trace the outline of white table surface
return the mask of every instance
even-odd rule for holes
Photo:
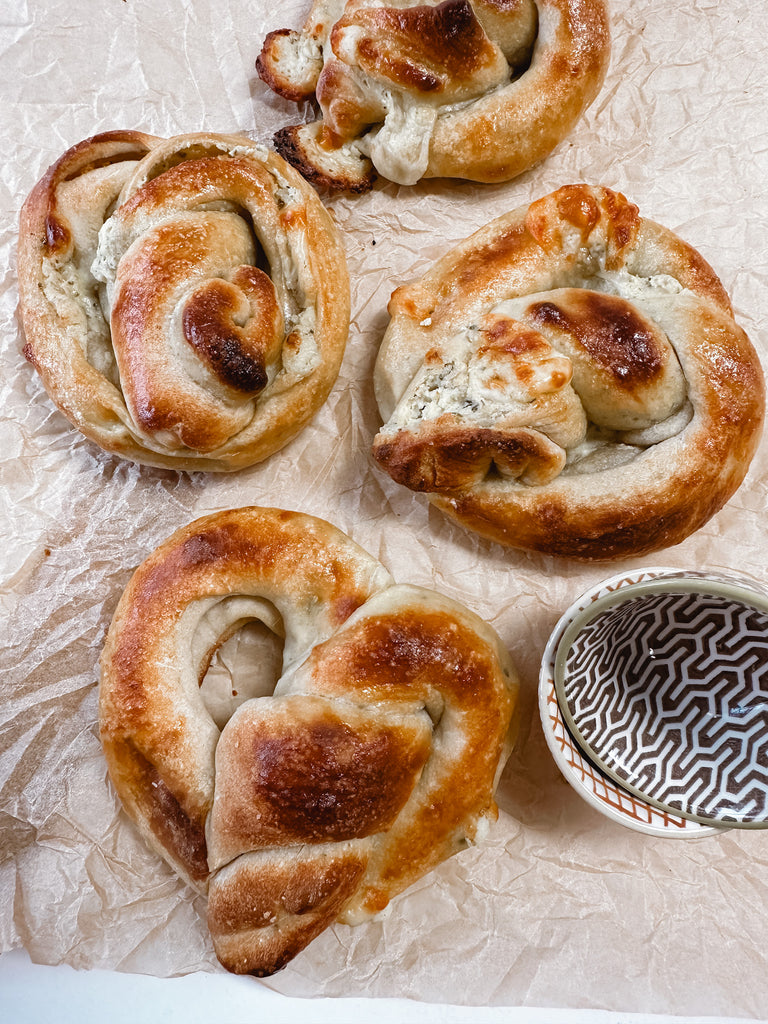
[[[512,1021],[516,1024],[732,1024],[751,1024],[746,1018],[668,1016],[607,1011],[525,1007],[462,1007],[378,999],[299,999],[282,996],[251,978],[217,974],[196,973],[180,978],[167,979],[97,970],[80,972],[66,966],[54,967],[33,964],[25,952],[15,950],[0,956],[0,1024],[91,1024],[128,1024],[160,1022],[164,1024],[231,1024],[267,1020],[272,1024],[326,1024],[376,1024],[380,1022],[403,1024],[493,1024]]]

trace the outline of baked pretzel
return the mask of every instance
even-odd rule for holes
[[[759,360],[745,333],[735,322],[724,286],[700,254],[667,229],[639,216],[637,207],[610,189],[572,184],[490,223],[437,262],[421,280],[395,290],[388,307],[391,317],[374,369],[376,396],[384,423],[373,444],[374,458],[398,482],[429,497],[442,510],[468,528],[507,545],[581,559],[607,559],[641,554],[680,542],[719,510],[742,482],[759,441],[764,416],[765,385]]]
[[[262,460],[286,444],[308,421],[327,396],[338,374],[349,326],[349,291],[345,258],[336,230],[313,189],[282,159],[242,137],[198,133],[162,140],[134,131],[115,131],[89,138],[65,152],[34,188],[22,209],[19,246],[19,277],[26,355],[39,372],[50,396],[76,427],[106,450],[145,464],[183,469],[233,470]]]
[[[598,93],[606,73],[610,50],[608,19],[604,0],[408,0],[315,0],[302,32],[281,29],[267,35],[256,66],[260,77],[279,95],[298,102],[316,97],[322,118],[314,123],[285,127],[275,135],[275,148],[313,183],[333,189],[363,192],[371,188],[377,172],[395,183],[410,185],[425,177],[453,177],[485,182],[508,181],[545,157],[570,131]]]
[[[331,525],[312,516],[273,509],[249,508],[216,513],[179,530],[138,568],[121,598],[101,658],[100,731],[110,775],[125,808],[146,839],[191,885],[208,894],[208,923],[218,958],[232,972],[265,975],[280,969],[333,921],[357,923],[382,910],[391,898],[449,856],[478,839],[497,812],[492,793],[510,746],[517,687],[515,671],[495,632],[468,609],[430,590],[395,585],[384,567]],[[272,696],[246,699],[220,731],[207,709],[199,686],[217,646],[248,620],[259,620],[284,639],[283,671]]]

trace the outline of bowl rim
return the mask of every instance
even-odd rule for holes
[[[654,566],[620,572],[593,585],[576,598],[560,616],[547,641],[540,667],[538,693],[539,712],[546,743],[561,773],[577,794],[595,809],[613,821],[636,831],[656,837],[688,839],[722,834],[730,830],[731,824],[706,824],[653,805],[644,798],[634,794],[610,777],[591,761],[567,728],[557,697],[555,686],[554,664],[558,648],[572,619],[584,609],[589,607],[602,596],[641,582],[654,580],[661,576],[675,575],[682,578],[723,575],[719,569],[704,572],[669,566]]]
[[[654,595],[667,593],[692,594],[697,593],[726,598],[754,608],[768,616],[768,595],[756,584],[742,577],[728,576],[719,573],[687,572],[678,570],[674,572],[662,572],[650,578],[627,584],[602,593],[585,606],[580,606],[566,625],[554,654],[553,668],[556,697],[565,728],[594,766],[625,790],[658,809],[707,825],[742,829],[763,830],[768,828],[768,816],[746,821],[737,818],[709,816],[682,809],[646,793],[613,768],[583,734],[571,710],[566,692],[565,667],[572,643],[580,632],[604,612],[627,602]]]

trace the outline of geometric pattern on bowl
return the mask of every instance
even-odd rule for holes
[[[689,592],[680,591],[678,582],[663,579],[640,587],[641,594],[613,604],[610,596],[597,604],[596,614],[565,639],[566,652],[561,671],[556,671],[556,689],[569,731],[596,764],[633,793],[666,810],[707,823],[760,828],[768,827],[768,615],[754,606],[754,596],[743,592],[713,593],[714,585],[702,580],[686,582]]]
[[[605,816],[619,824],[647,835],[666,838],[693,839],[722,834],[726,829],[720,826],[704,824],[656,806],[640,796],[630,792],[598,767],[581,748],[569,731],[560,708],[555,683],[555,663],[559,645],[573,618],[599,599],[626,585],[653,579],[678,571],[662,568],[652,568],[617,575],[599,584],[585,593],[563,614],[548,640],[543,657],[539,681],[539,711],[546,743],[564,778],[582,799]]]

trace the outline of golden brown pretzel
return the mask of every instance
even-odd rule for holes
[[[52,399],[82,432],[107,450],[146,464],[184,469],[231,470],[258,462],[286,444],[307,422],[327,396],[337,376],[349,325],[349,291],[344,254],[335,227],[312,189],[285,161],[243,137],[199,133],[163,140],[135,132],[115,131],[90,138],[71,148],[48,171],[28,197],[21,214],[19,253],[21,308],[28,358],[37,368]]]
[[[374,456],[396,481],[428,495],[437,506],[468,528],[508,545],[582,559],[608,559],[644,553],[682,541],[723,506],[743,480],[762,433],[766,388],[759,360],[745,333],[734,321],[728,296],[712,269],[697,252],[670,231],[640,216],[635,205],[608,189],[573,184],[490,223],[437,262],[421,280],[394,291],[389,308],[391,319],[375,367],[376,394],[384,424],[374,442]]]
[[[508,181],[545,157],[568,133],[599,92],[606,72],[610,53],[608,18],[604,0],[390,0],[315,0],[302,32],[278,30],[268,34],[256,65],[260,76],[275,92],[294,101],[316,97],[323,117],[317,122],[283,128],[275,137],[276,148],[310,180],[325,187],[361,192],[371,187],[377,172],[396,183],[413,184],[423,177],[454,177],[486,182]]]
[[[230,971],[268,975],[284,965],[334,920],[356,923],[383,909],[391,898],[450,855],[477,839],[497,813],[492,794],[509,748],[517,687],[515,671],[495,632],[468,609],[432,591],[394,584],[384,567],[328,523],[310,516],[273,509],[251,508],[216,513],[179,530],[137,569],[119,603],[102,655],[99,727],[110,774],[125,808],[147,840],[186,880],[208,894],[208,921],[218,958]],[[272,696],[245,700],[220,731],[207,709],[199,685],[216,647],[244,622],[257,619],[285,638],[282,674]]]

